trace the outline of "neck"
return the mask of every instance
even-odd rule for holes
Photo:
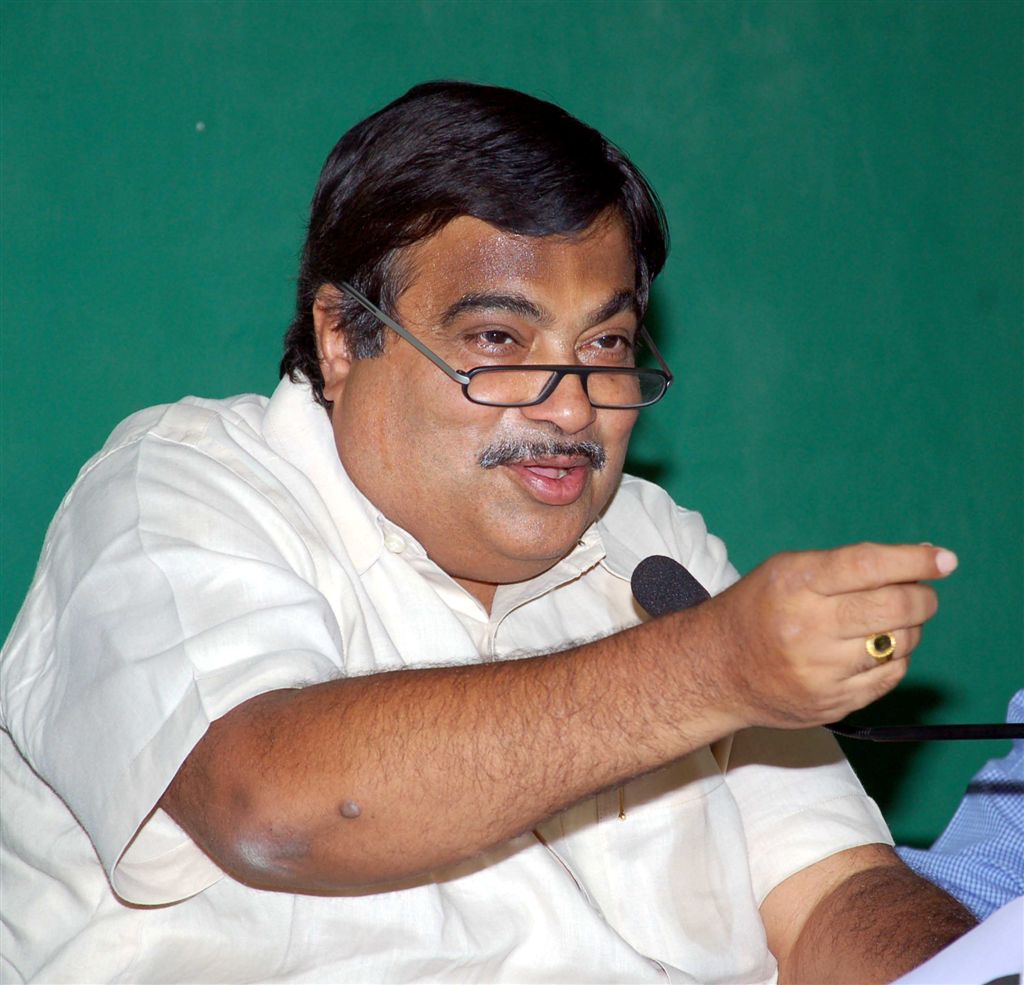
[[[453,579],[470,594],[480,602],[488,614],[490,614],[497,587],[496,583],[479,582],[464,578],[454,577]]]

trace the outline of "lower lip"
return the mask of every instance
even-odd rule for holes
[[[565,475],[559,478],[553,478],[540,474],[526,466],[519,464],[505,466],[519,481],[536,500],[547,505],[560,506],[568,505],[576,501],[581,495],[587,481],[589,469],[583,466],[568,469]]]

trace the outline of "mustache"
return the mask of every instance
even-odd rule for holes
[[[503,437],[494,441],[480,452],[477,459],[478,464],[485,469],[491,469],[511,463],[561,456],[572,457],[585,457],[595,471],[603,470],[608,457],[602,444],[594,441],[569,441],[550,438]]]

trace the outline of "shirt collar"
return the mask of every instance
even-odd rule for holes
[[[626,581],[630,581],[633,572],[643,556],[621,539],[613,532],[615,525],[608,522],[608,512],[614,507],[615,497],[602,517],[593,525],[599,532],[605,548],[605,555],[601,563],[612,574]]]
[[[294,382],[286,375],[280,382],[270,400],[263,424],[264,437],[270,447],[300,471],[315,488],[331,515],[338,533],[358,573],[362,574],[380,557],[385,532],[377,519],[382,515],[354,484],[345,471],[338,455],[330,420],[324,408],[315,401],[309,382],[303,376]]]

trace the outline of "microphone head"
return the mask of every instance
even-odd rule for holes
[[[670,557],[659,555],[653,555],[644,559],[638,564],[631,577],[631,587],[635,599],[648,614],[655,617],[689,608],[710,598],[710,594],[684,566]]]

